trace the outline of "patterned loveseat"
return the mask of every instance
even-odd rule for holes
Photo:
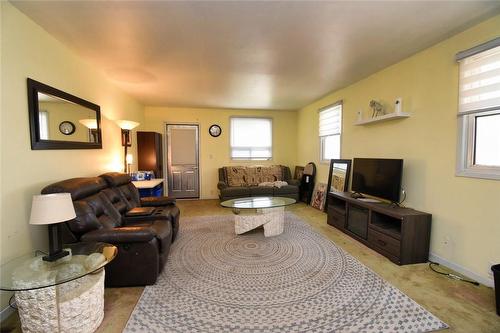
[[[291,179],[290,169],[286,166],[278,165],[270,166],[230,166],[219,168],[219,181],[218,185],[219,193],[219,197],[221,201],[237,198],[246,197],[269,196],[279,196],[292,198],[298,201],[299,195],[299,181]],[[283,181],[289,183],[280,187],[270,186],[259,186],[260,183]]]

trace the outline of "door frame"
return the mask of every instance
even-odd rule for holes
[[[163,123],[165,138],[165,143],[163,149],[164,160],[166,161],[164,168],[165,179],[164,186],[164,191],[170,196],[169,187],[169,153],[168,149],[169,145],[169,139],[167,127],[168,125],[191,126],[195,126],[198,128],[197,145],[197,157],[198,167],[197,171],[198,185],[198,198],[193,198],[179,199],[182,200],[197,200],[201,199],[202,188],[201,181],[201,158],[200,160],[201,152],[201,142],[200,123],[194,122],[176,122],[164,121]]]

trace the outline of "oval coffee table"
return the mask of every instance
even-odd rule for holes
[[[232,210],[235,215],[235,234],[242,234],[258,227],[263,226],[264,230],[264,237],[276,236],[284,232],[284,207],[293,204],[297,201],[291,198],[283,197],[247,197],[245,198],[232,199],[221,202],[221,206],[228,208],[232,208]]]

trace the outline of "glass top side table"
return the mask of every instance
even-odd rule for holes
[[[23,332],[51,332],[68,333],[73,332],[90,333],[95,331],[101,323],[104,317],[104,282],[105,274],[104,267],[116,257],[118,251],[116,246],[104,243],[88,242],[90,243],[77,243],[64,246],[64,250],[68,250],[71,254],[54,262],[47,262],[42,259],[43,254],[31,254],[20,257],[8,262],[1,267],[0,284],[0,290],[14,291],[15,300],[19,311],[19,315]]]
[[[78,243],[65,245],[64,248],[69,249],[71,254],[54,262],[42,261],[43,253],[32,253],[14,259],[1,266],[0,277],[0,290],[9,291],[18,291],[38,289],[57,285],[77,279],[97,271],[114,259],[117,254],[117,249],[114,245],[103,243],[88,242],[90,243]]]

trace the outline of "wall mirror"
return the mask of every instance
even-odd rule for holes
[[[32,150],[51,149],[102,149],[102,143],[100,117],[100,107],[97,105],[65,92],[28,78],[27,82],[28,86],[28,100],[30,124],[31,146]]]
[[[328,178],[328,182],[327,186],[328,192],[347,192],[349,187],[349,183],[351,164],[351,160],[347,159],[330,159],[330,166]],[[325,205],[325,212],[328,204],[328,199]]]

